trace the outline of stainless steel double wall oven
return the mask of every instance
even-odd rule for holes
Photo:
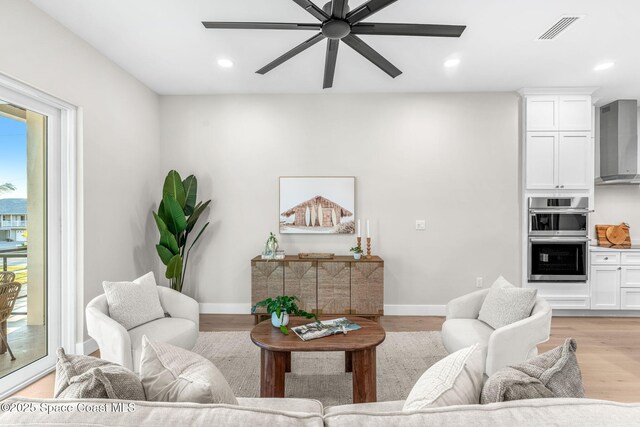
[[[530,197],[529,202],[528,241],[528,278],[530,282],[577,282],[586,281],[588,277],[588,249],[589,241],[588,234],[589,200],[585,197]]]

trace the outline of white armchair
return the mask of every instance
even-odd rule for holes
[[[509,365],[515,364],[537,355],[537,344],[545,342],[549,339],[552,313],[550,305],[542,298],[538,297],[529,317],[498,329],[494,329],[478,319],[479,313],[485,298],[489,292],[488,288],[454,299],[447,304],[446,319],[442,327],[442,340],[447,351],[451,353],[479,342],[484,348],[486,360],[485,369],[486,376],[490,376],[497,371]]]
[[[103,294],[90,301],[86,308],[86,318],[88,334],[97,341],[102,359],[117,363],[138,373],[142,346],[142,336],[146,335],[150,340],[165,342],[183,348],[191,350],[197,340],[199,329],[199,307],[197,302],[191,298],[167,287],[157,286],[158,293],[163,310],[171,315],[139,326],[128,331],[121,325],[110,317],[106,296]]]

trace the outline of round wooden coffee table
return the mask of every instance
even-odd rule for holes
[[[284,397],[285,391],[285,372],[291,372],[291,353],[305,351],[338,351],[345,352],[345,372],[352,372],[353,390],[353,403],[376,402],[377,398],[376,381],[376,347],[385,340],[385,331],[378,323],[364,318],[347,316],[349,320],[361,326],[361,329],[341,334],[305,341],[299,338],[293,331],[289,330],[289,335],[285,335],[277,328],[273,327],[270,320],[266,320],[255,326],[251,332],[251,338],[254,343],[261,348],[261,397]],[[304,318],[292,317],[288,325],[288,329],[314,321]],[[318,319],[325,320],[336,318],[324,316]]]

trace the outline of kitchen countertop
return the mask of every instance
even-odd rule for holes
[[[621,247],[610,247],[594,245],[592,245],[588,248],[592,251],[640,251],[640,245],[630,245],[632,246],[627,248]]]

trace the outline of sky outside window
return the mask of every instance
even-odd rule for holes
[[[27,128],[26,123],[0,116],[0,185],[6,183],[11,183],[16,187],[16,191],[10,191],[4,194],[0,194],[0,198],[27,198],[27,140],[26,136]]]

